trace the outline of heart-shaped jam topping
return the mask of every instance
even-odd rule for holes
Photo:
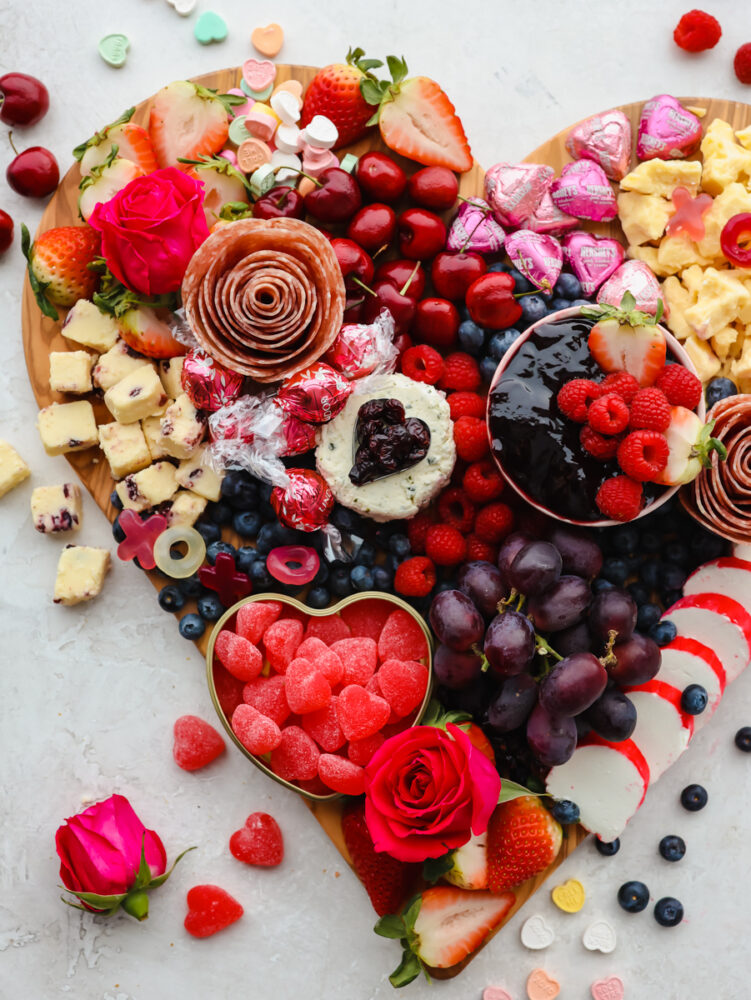
[[[406,418],[403,404],[395,398],[377,398],[364,403],[359,409],[355,429],[354,446],[355,450],[354,463],[348,477],[354,485],[359,486],[402,471],[415,465],[426,456],[430,445],[430,430],[426,423],[418,418]]]

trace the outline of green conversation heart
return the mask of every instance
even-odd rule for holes
[[[194,31],[195,37],[200,44],[207,45],[213,42],[220,42],[226,39],[228,32],[227,24],[221,16],[208,10],[201,15],[195,25]]]
[[[103,37],[98,44],[98,51],[101,57],[107,64],[117,68],[123,66],[126,60],[130,43],[128,37],[120,33],[113,33]]]

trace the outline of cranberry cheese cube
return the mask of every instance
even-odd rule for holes
[[[90,392],[92,388],[92,368],[96,360],[96,356],[85,351],[50,352],[50,388],[55,391],[81,395]]]
[[[22,482],[30,475],[30,469],[13,447],[7,442],[0,440],[0,498]]]
[[[181,381],[182,370],[184,361],[183,355],[159,361],[159,374],[165,391],[170,398],[175,399],[183,392]]]
[[[208,502],[205,498],[186,490],[178,490],[166,515],[169,527],[182,526],[192,526],[205,510]]]
[[[167,398],[160,380],[153,366],[146,364],[137,369],[117,383],[105,392],[104,401],[107,407],[118,422],[124,424],[133,423],[154,414],[164,406]]]
[[[162,458],[168,457],[168,453],[161,442],[161,423],[162,415],[155,415],[142,420],[141,425],[151,456],[152,461],[156,461]],[[175,400],[168,400],[165,409],[169,407]]]
[[[110,566],[110,553],[105,549],[92,547],[68,545],[62,551],[59,560],[53,598],[54,602],[70,606],[92,599],[100,593],[105,576]]]
[[[177,491],[178,486],[175,476],[175,467],[167,461],[160,461],[141,471],[127,476],[117,485],[116,490],[124,508],[139,511],[145,510],[171,499]]]
[[[206,426],[205,420],[201,417],[187,394],[181,393],[172,405],[168,406],[161,419],[159,443],[171,456],[181,459],[190,458],[198,447],[204,435]]]
[[[101,353],[109,351],[115,344],[119,337],[118,329],[114,319],[109,315],[100,311],[94,303],[88,300],[80,299],[74,305],[68,313],[62,328],[62,333],[65,338]]]
[[[218,501],[220,497],[223,474],[219,474],[208,464],[207,445],[198,448],[192,456],[182,461],[178,467],[176,477],[179,484],[189,490],[210,501]]]
[[[140,423],[122,424],[116,421],[99,426],[99,442],[109,464],[113,478],[118,479],[146,468],[152,460]]]
[[[149,359],[131,349],[124,340],[118,340],[112,348],[100,356],[92,372],[93,385],[105,392],[124,378],[145,365],[150,364]]]
[[[82,519],[81,489],[75,484],[66,483],[61,485],[37,487],[33,490],[31,498],[31,511],[34,528],[41,533],[54,533],[71,531],[79,529]]]
[[[83,400],[64,404],[53,403],[39,412],[37,425],[45,451],[51,455],[55,455],[84,450],[98,444],[99,437],[93,409],[90,401]]]

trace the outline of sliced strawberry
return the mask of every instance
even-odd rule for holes
[[[669,449],[668,459],[664,469],[656,481],[664,485],[672,485],[688,483],[697,477],[702,467],[711,467],[712,463],[711,453],[716,450],[720,461],[727,457],[727,450],[721,442],[711,437],[714,421],[704,425],[696,414],[683,406],[671,407],[671,422],[665,434]]]
[[[84,178],[79,186],[80,192],[78,207],[81,217],[88,221],[97,205],[108,201],[137,177],[143,176],[144,172],[136,163],[118,156],[110,154],[103,164],[92,168],[91,173]]]
[[[665,365],[666,351],[665,337],[657,326],[642,326],[634,327],[621,323],[616,319],[605,319],[597,323],[591,330],[588,341],[589,351],[601,368],[607,372],[625,370],[636,378],[641,386],[653,385]]]
[[[536,796],[522,796],[497,806],[491,817],[488,829],[488,888],[494,892],[501,892],[517,885],[548,867],[557,857],[562,841],[562,828]]]
[[[215,92],[188,81],[177,81],[162,88],[153,99],[148,129],[157,162],[160,167],[178,166],[181,158],[194,160],[201,156],[212,155],[222,148],[228,137],[228,109],[243,100],[229,95],[218,96]]]
[[[117,155],[134,163],[145,173],[150,173],[157,169],[157,163],[147,129],[134,123],[127,122],[109,127],[104,137],[96,144],[89,146],[81,158],[80,167],[82,177],[90,174],[93,168],[104,163],[112,151],[113,147],[117,146]]]
[[[420,866],[401,862],[382,852],[376,852],[366,823],[362,803],[345,810],[342,819],[342,830],[346,846],[356,873],[366,890],[373,906],[379,916],[400,911],[405,901],[413,890]]]
[[[170,314],[168,309],[153,309],[141,306],[127,311],[117,318],[117,324],[122,338],[133,350],[152,358],[169,358],[187,353],[187,347],[175,339],[166,321]]]
[[[247,187],[244,176],[227,160],[221,157],[207,157],[193,164],[187,174],[202,183],[204,191],[203,202],[207,225],[211,227],[219,221],[224,221],[221,214],[223,207],[229,204],[231,213],[235,219],[248,208]]]

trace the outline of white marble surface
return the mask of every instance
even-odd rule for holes
[[[19,304],[23,269],[17,243],[0,262],[0,427],[33,467],[33,477],[0,503],[0,615],[4,627],[0,865],[0,997],[25,996],[38,1000],[142,1000],[306,997],[354,1000],[391,997],[387,974],[397,963],[396,947],[372,934],[373,915],[362,890],[300,800],[267,781],[234,751],[197,775],[180,772],[171,760],[171,722],[184,712],[212,717],[200,656],[158,607],[152,587],[130,566],[116,564],[99,601],[73,609],[53,606],[50,594],[61,541],[40,536],[31,529],[28,504],[32,486],[61,480],[70,473],[64,459],[45,457],[34,429],[35,410],[22,355]],[[225,44],[201,48],[192,37],[193,19],[180,19],[164,0],[0,0],[0,73],[15,69],[39,75],[52,91],[52,108],[43,123],[15,137],[20,144],[48,144],[67,170],[73,145],[169,80],[237,63],[250,56],[249,31],[259,23],[279,19],[288,34],[282,59],[319,65],[341,57],[351,42],[365,46],[370,54],[405,53],[413,71],[439,78],[457,106],[480,162],[518,158],[569,123],[595,111],[664,91],[741,99],[750,95],[733,77],[731,62],[736,45],[751,39],[751,17],[736,0],[717,0],[711,5],[727,33],[715,51],[694,60],[674,48],[670,33],[687,4],[679,0],[619,4],[597,0],[351,2],[287,3],[263,9],[239,0],[199,0],[199,8],[223,12],[231,33]],[[561,868],[561,877],[579,877],[589,896],[580,915],[560,914],[543,891],[459,977],[448,983],[410,985],[407,996],[476,999],[490,982],[521,1000],[529,970],[540,965],[562,983],[562,998],[586,998],[593,980],[613,974],[624,979],[627,997],[645,1000],[748,996],[747,903],[751,854],[747,817],[751,794],[751,760],[733,748],[732,734],[751,719],[751,675],[741,679],[686,756],[662,780],[629,828],[619,856],[605,860],[587,843]],[[152,916],[143,926],[124,916],[102,921],[66,908],[58,899],[54,829],[88,797],[105,797],[115,790],[128,795],[146,823],[159,829],[171,856],[190,844],[199,845],[152,900]],[[287,857],[279,870],[257,871],[240,866],[227,852],[227,837],[257,808],[273,812],[286,834]],[[243,921],[211,940],[196,942],[183,931],[185,891],[204,880],[218,882],[247,908]],[[686,905],[686,920],[674,930],[658,928],[649,911],[629,917],[614,902],[618,885],[632,877],[646,881],[654,899],[673,893]],[[520,923],[531,913],[545,914],[558,939],[546,952],[528,953],[519,944]],[[581,945],[582,930],[599,914],[613,922],[620,941],[613,955],[590,954]],[[95,51],[99,37],[121,30],[133,41],[127,64],[118,71],[105,66]],[[14,196],[0,181],[0,205],[34,228],[43,206]],[[679,790],[691,780],[706,784],[711,798],[705,811],[688,815],[678,804]],[[111,544],[109,525],[88,500],[81,538],[90,544]],[[665,833],[681,833],[689,851],[678,866],[660,860],[656,844]],[[0,166],[3,171],[12,154],[0,136]]]

